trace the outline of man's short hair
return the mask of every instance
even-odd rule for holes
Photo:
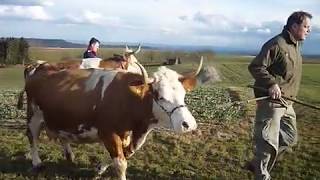
[[[312,16],[310,13],[302,11],[295,11],[297,12],[293,12],[289,17],[287,20],[287,22],[286,27],[289,28],[294,24],[295,24],[295,23],[299,25],[303,23],[302,22],[307,18],[310,18],[311,20]]]
[[[92,37],[89,42],[89,45],[91,45],[95,43],[99,43],[100,45],[100,41],[97,39],[93,37]]]

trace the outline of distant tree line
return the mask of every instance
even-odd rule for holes
[[[29,45],[27,41],[23,38],[22,37],[20,38],[0,38],[0,65],[9,65],[22,64],[30,62],[30,60],[28,56],[28,51]]]

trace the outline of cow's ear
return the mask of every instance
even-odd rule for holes
[[[179,80],[182,84],[185,90],[188,92],[192,91],[195,87],[197,83],[197,81],[195,77],[192,77],[188,76],[190,77],[182,76],[184,77],[180,77]]]

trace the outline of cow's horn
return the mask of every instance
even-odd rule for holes
[[[125,45],[126,49],[126,53],[127,52],[130,50],[127,44]]]
[[[141,44],[139,44],[138,47],[134,52],[134,54],[136,54],[140,52],[141,48]]]
[[[145,69],[139,62],[135,62],[139,67],[142,73],[143,79],[144,77],[144,83],[145,89],[147,87],[148,83],[148,75]]]
[[[201,70],[203,63],[203,56],[201,56],[200,63],[198,68],[197,71],[196,71],[194,76],[197,76]]]

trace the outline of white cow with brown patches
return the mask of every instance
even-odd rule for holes
[[[70,143],[85,143],[102,142],[113,160],[114,166],[120,179],[126,179],[127,159],[137,150],[142,146],[149,132],[156,127],[162,127],[170,129],[177,133],[181,133],[191,131],[197,129],[197,123],[185,104],[184,98],[187,90],[191,90],[196,84],[195,74],[183,76],[172,70],[165,67],[161,67],[154,74],[152,78],[148,78],[146,72],[141,69],[143,75],[128,72],[119,70],[112,70],[108,71],[96,69],[85,70],[75,69],[70,69],[62,71],[48,71],[44,65],[40,65],[34,73],[26,82],[25,88],[27,95],[27,134],[31,147],[32,163],[35,170],[39,169],[42,165],[38,152],[38,141],[41,123],[44,122],[48,136],[52,138],[60,139],[63,145],[66,158],[73,161],[74,156],[71,150]],[[102,174],[107,167],[103,165],[98,173]]]

